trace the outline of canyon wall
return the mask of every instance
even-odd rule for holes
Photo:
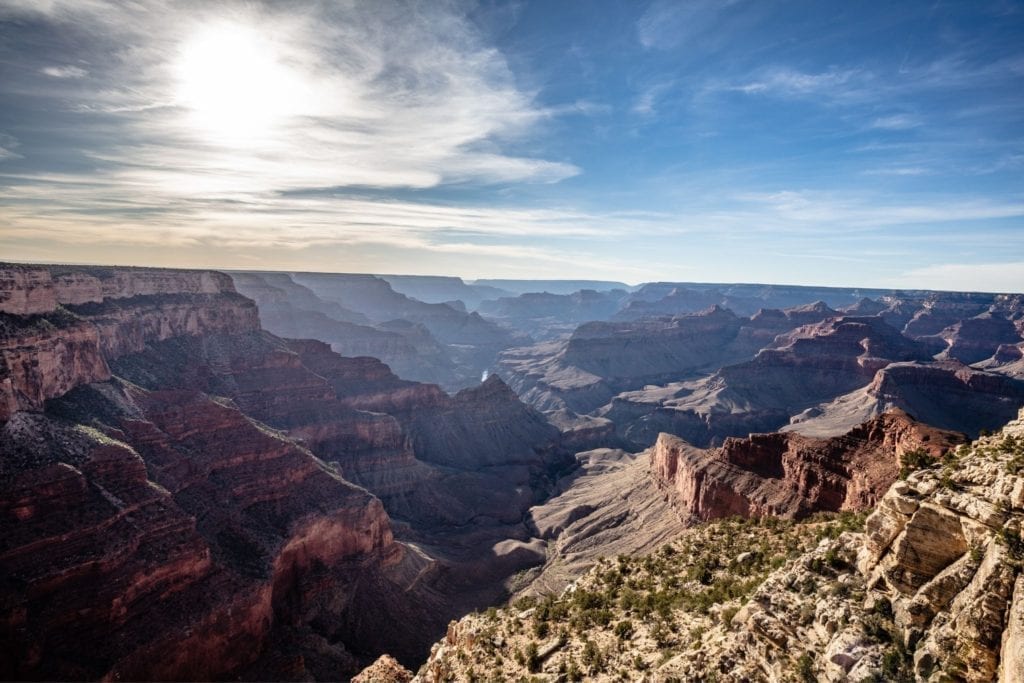
[[[385,650],[414,663],[450,617],[501,598],[507,576],[544,560],[537,548],[494,554],[491,546],[530,535],[522,520],[560,459],[559,431],[517,399],[498,378],[452,397],[436,386],[401,380],[374,358],[343,358],[319,340],[284,340],[260,329],[256,306],[219,273],[20,266],[3,271],[5,309],[0,314],[2,413],[0,528],[1,599],[11,608],[0,629],[4,669],[17,678],[334,678],[350,675]],[[404,538],[434,547],[431,554],[395,539],[396,528]]]
[[[176,271],[155,269],[43,267],[0,264],[0,421],[8,418],[16,410],[41,410],[45,400],[59,396],[80,384],[110,379],[107,361],[141,349],[149,343],[183,335],[196,336],[214,333],[235,333],[258,329],[257,310],[251,301],[237,294],[229,277],[219,273],[202,271]]]
[[[656,484],[668,494],[683,517],[703,521],[735,515],[746,517],[776,516],[799,517],[818,511],[862,510],[872,507],[897,477],[908,453],[924,453],[935,460],[965,440],[962,435],[928,427],[897,410],[883,415],[857,427],[841,437],[819,439],[788,433],[753,434],[746,438],[728,438],[721,447],[707,450],[696,448],[669,434],[661,434],[652,449],[651,470]]]

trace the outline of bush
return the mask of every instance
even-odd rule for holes
[[[535,623],[534,630],[534,635],[538,638],[542,639],[547,637],[550,631],[550,628],[547,621],[540,621]]]
[[[881,597],[875,601],[873,608],[874,613],[885,619],[891,619],[893,616],[892,604],[888,598]]]
[[[535,642],[531,641],[527,646],[524,656],[525,664],[528,670],[533,673],[539,672],[541,663],[537,645]]]
[[[890,642],[892,638],[889,625],[886,619],[877,614],[870,614],[865,616],[861,622],[862,628],[867,636],[879,642]]]
[[[614,634],[621,640],[626,640],[632,637],[634,630],[634,626],[630,620],[626,619],[617,623],[614,629]]]
[[[601,671],[604,666],[604,657],[599,647],[591,639],[586,639],[584,643],[584,647],[582,656],[583,662],[592,674]]]
[[[919,448],[905,453],[901,459],[900,479],[905,479],[912,472],[917,470],[931,467],[935,465],[935,459],[927,452]]]
[[[804,652],[797,661],[796,673],[799,680],[805,683],[816,683],[817,679],[814,669],[814,663],[813,656],[809,653]]]

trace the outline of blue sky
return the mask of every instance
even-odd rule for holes
[[[1024,2],[846,2],[688,1],[196,3],[149,0],[124,5],[93,0],[0,0],[0,258],[204,267],[452,274],[464,276],[726,281],[1024,291]]]

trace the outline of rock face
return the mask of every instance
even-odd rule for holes
[[[752,361],[723,368],[708,384],[723,384],[726,392],[752,404],[793,410],[818,400],[838,395],[870,382],[878,369],[893,362],[913,360],[928,360],[930,356],[925,348],[905,338],[878,317],[841,317],[813,325],[802,327],[777,340],[772,348],[762,350]]]
[[[352,679],[352,683],[407,683],[412,680],[413,676],[412,672],[404,668],[393,658],[388,655],[382,655],[369,667],[365,669]]]
[[[907,293],[890,290],[874,290],[776,285],[680,283],[646,283],[631,293],[630,301],[619,314],[621,318],[635,318],[648,315],[675,315],[694,312],[712,305],[721,305],[741,315],[752,315],[760,309],[781,309],[805,306],[819,301],[833,308],[850,306],[867,297],[879,300],[899,296],[906,297]]]
[[[219,274],[184,273],[177,292],[173,273],[39,267],[32,278],[10,276],[10,292],[35,281],[52,295],[49,312],[3,312],[4,384],[0,470],[5,492],[0,498],[0,598],[8,608],[0,625],[3,669],[18,678],[333,678],[351,674],[385,650],[414,663],[450,617],[499,598],[504,578],[544,559],[532,546],[505,553],[501,544],[530,538],[522,519],[560,462],[559,431],[519,401],[498,378],[453,397],[434,386],[401,380],[377,359],[339,357],[324,342],[285,340],[259,329],[256,307]],[[423,546],[444,548],[430,554],[395,540],[388,509],[402,520],[399,533]],[[11,294],[10,311],[36,310],[47,297]]]
[[[355,651],[371,643],[347,626],[347,606],[359,600],[351,587],[366,572],[381,572],[397,591],[407,588],[398,567],[412,560],[394,540],[383,506],[368,493],[349,484],[301,448],[244,417],[239,411],[194,392],[149,392],[114,381],[74,390],[51,415],[16,414],[2,429],[4,551],[0,555],[7,617],[3,622],[4,670],[19,678],[212,678],[228,674],[256,660],[287,634],[324,640],[319,655],[339,669],[352,669]],[[60,414],[101,416],[100,428],[84,427]]]
[[[721,521],[694,527],[661,551],[642,557],[604,561],[560,594],[551,594],[528,610],[517,605],[453,622],[416,677],[421,681],[470,681],[474,676],[515,678],[529,675],[659,680],[816,681],[1024,681],[1021,637],[1024,564],[1024,413],[999,434],[958,449],[941,463],[914,472],[890,487],[865,522],[853,515],[795,524],[771,518],[752,522]]]
[[[246,413],[299,439],[319,457],[336,465],[348,480],[366,487],[383,499],[390,513],[421,529],[450,524],[461,525],[482,517],[517,523],[533,500],[530,477],[557,461],[559,432],[540,415],[520,402],[497,377],[451,397],[435,386],[403,381],[374,358],[343,359],[319,341],[283,341],[265,332],[173,339],[113,362],[114,373],[142,386],[189,389],[230,398]]]
[[[941,331],[938,336],[944,340],[948,346],[939,357],[953,359],[968,364],[972,364],[991,357],[1003,344],[1015,344],[1021,342],[1021,335],[1012,322],[997,314],[985,313],[978,316],[961,320]]]
[[[24,266],[13,264],[1,264],[0,269],[0,312],[18,315],[29,315],[52,312],[56,308],[57,302],[53,287],[53,280],[48,270],[31,266]]]
[[[16,410],[41,410],[45,400],[59,396],[80,384],[109,379],[107,361],[144,348],[146,344],[177,336],[245,332],[259,327],[254,304],[236,293],[230,279],[220,273],[147,269],[112,269],[88,268],[77,271],[64,267],[0,266],[0,274],[7,298],[0,306],[0,420],[5,420]]]
[[[397,292],[426,303],[444,303],[460,301],[470,310],[477,310],[483,301],[511,296],[512,292],[483,284],[469,284],[457,277],[376,274],[379,278],[386,281]]]
[[[995,372],[1019,379],[1024,379],[1024,342],[1017,344],[1006,344],[999,346],[992,357],[974,365],[974,367]]]
[[[482,303],[478,310],[484,315],[530,334],[534,339],[547,340],[571,334],[580,323],[609,320],[618,310],[628,295],[624,290],[599,291],[585,289],[570,294],[528,293],[515,297],[504,297]]]
[[[509,347],[531,342],[528,337],[485,319],[477,313],[467,313],[463,306],[440,303],[426,303],[398,293],[383,279],[367,275],[297,273],[292,276],[294,281],[310,289],[320,298],[366,315],[373,324],[380,325],[397,320],[422,325],[432,337],[445,346],[449,356],[466,378],[479,378],[484,370],[491,366],[499,352]]]
[[[101,303],[108,300],[165,294],[222,294],[235,292],[230,278],[223,274],[211,271],[174,270],[151,268],[60,266],[43,266],[0,263],[0,312],[21,315],[28,315],[52,312],[61,304]]]
[[[652,552],[681,533],[684,523],[660,489],[651,483],[651,452],[632,454],[616,449],[601,448],[577,453],[578,468],[561,480],[549,499],[529,509],[529,518],[534,535],[546,543],[548,560],[531,575],[530,583],[520,591],[524,595],[541,596],[561,592],[603,557],[644,554]]]
[[[521,397],[535,407],[546,411],[567,409],[579,413],[588,413],[606,404],[616,394],[655,384],[664,384],[713,372],[724,365],[749,359],[778,335],[804,324],[823,320],[835,312],[820,304],[784,311],[762,310],[750,319],[738,317],[730,311],[716,306],[697,314],[624,322],[594,322],[580,325],[567,341],[550,343],[504,352],[498,364],[498,371]]]
[[[453,390],[478,381],[479,373],[474,369],[459,370],[447,351],[423,325],[399,320],[373,325],[365,315],[321,299],[309,289],[294,282],[289,275],[281,273],[236,273],[232,276],[241,293],[255,300],[259,308],[262,327],[277,335],[290,338],[312,338],[327,342],[336,353],[351,357],[362,356],[375,357],[388,364],[395,373],[406,379],[436,383]]]
[[[652,476],[659,487],[668,492],[682,517],[702,521],[735,515],[746,517],[776,516],[801,517],[816,511],[862,510],[872,507],[897,477],[907,453],[920,450],[935,459],[964,440],[961,435],[931,428],[914,420],[904,413],[895,410],[857,427],[841,437],[817,439],[790,433],[753,434],[744,439],[728,438],[721,448],[709,450],[698,449],[669,434],[661,434],[652,450]]]
[[[725,437],[778,429],[786,424],[792,416],[820,401],[828,400],[870,383],[877,370],[899,360],[930,358],[926,347],[903,336],[880,318],[843,316],[800,327],[781,335],[749,361],[726,366],[704,379],[650,387],[618,395],[601,413],[613,421],[624,438],[640,446],[651,445],[660,431],[674,433],[700,446],[719,443]]]
[[[610,322],[583,323],[568,339],[504,351],[495,368],[524,400],[548,414],[565,413],[607,419],[615,425],[617,436],[632,448],[648,448],[662,431],[674,433],[699,446],[720,444],[725,437],[784,428],[791,420],[796,430],[835,436],[891,407],[900,407],[915,415],[927,413],[943,427],[977,432],[952,406],[942,416],[924,400],[884,405],[853,395],[868,388],[878,371],[894,363],[969,362],[982,369],[1016,378],[1024,374],[1015,355],[1024,323],[1024,300],[1018,295],[886,291],[687,283],[649,283],[630,292]],[[1019,406],[1010,395],[989,392],[986,398],[972,387],[976,415],[994,407],[993,426],[1003,423]],[[713,326],[731,314],[721,306],[742,315],[738,325]],[[686,330],[705,326],[693,340],[685,340]],[[692,312],[710,304],[713,308],[701,315]],[[525,296],[516,300],[525,308]]]
[[[644,324],[592,323],[580,326],[569,340],[564,353],[564,362],[585,371],[614,381],[619,378],[630,378],[640,382],[661,378],[666,375],[675,376],[720,362],[722,353],[739,332],[742,320],[726,309],[715,307],[702,314]]]
[[[879,370],[868,386],[819,405],[802,415],[795,417],[789,429],[812,435],[833,434],[887,410],[899,408],[930,424],[964,433],[976,438],[982,430],[996,429],[1014,416],[1019,408],[1024,405],[1024,381],[1010,376],[965,366],[957,362],[946,361],[938,363],[895,363]]]
[[[1024,550],[1019,530],[1024,519],[1022,472],[1024,420],[1009,423],[1001,434],[959,448],[935,467],[918,470],[890,488],[864,525],[863,533],[843,533],[834,540],[824,538],[816,549],[770,575],[729,622],[706,635],[700,656],[690,661],[683,674],[727,670],[742,678],[776,681],[798,670],[807,678],[828,681],[875,679],[937,681],[1018,681],[1024,679],[1019,638],[1020,593],[1016,593]]]
[[[45,400],[62,395],[80,384],[109,379],[110,371],[100,349],[99,333],[95,326],[75,318],[50,312],[30,321],[19,320],[17,316],[0,313],[0,405],[0,421],[8,420],[17,410],[41,411]]]

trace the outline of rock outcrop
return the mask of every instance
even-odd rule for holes
[[[581,323],[610,320],[628,295],[624,290],[599,291],[585,289],[571,294],[530,293],[483,302],[478,309],[482,314],[528,334],[536,340],[548,340],[570,335]]]
[[[650,446],[661,431],[673,432],[698,445],[717,445],[725,437],[783,428],[792,420],[797,430],[814,429],[816,434],[837,435],[893,406],[878,406],[850,411],[853,393],[868,389],[876,372],[891,364],[912,361],[920,363],[967,361],[982,369],[1014,377],[1024,374],[1013,356],[1024,324],[1024,303],[1019,295],[783,287],[760,285],[704,285],[697,283],[650,283],[632,291],[612,321],[582,324],[569,339],[504,351],[495,368],[525,401],[547,413],[563,412],[606,418],[615,425],[618,437],[635,449]],[[693,308],[712,304],[746,314],[737,329],[704,330],[697,344],[686,345],[683,331],[725,316],[720,308],[695,316]],[[965,421],[953,409],[937,424],[956,429]],[[1018,406],[1005,398],[1010,414],[1000,409],[990,422],[1000,425]],[[929,411],[928,404],[894,404],[915,415]],[[654,315],[675,312],[675,318]],[[842,402],[842,411],[829,403]]]
[[[958,448],[940,462],[913,472],[891,486],[867,519],[850,514],[820,517],[799,524],[767,517],[755,522],[718,521],[695,527],[654,554],[604,561],[561,593],[453,622],[415,678],[420,681],[466,681],[478,676],[513,678],[529,675],[664,680],[788,681],[919,681],[1018,682],[1024,679],[1024,660],[1021,656],[1024,572],[1024,413],[1001,433]]]
[[[652,475],[658,486],[667,492],[683,517],[702,521],[735,515],[743,517],[779,516],[800,517],[819,511],[856,511],[871,508],[897,477],[902,467],[908,467],[907,454],[937,459],[964,440],[961,435],[932,428],[917,422],[901,411],[893,411],[859,426],[842,436],[829,439],[817,439],[792,433],[753,434],[746,438],[728,438],[720,448],[708,450],[698,449],[669,434],[661,434],[652,450]]]
[[[821,401],[826,401],[869,384],[879,369],[898,361],[931,358],[925,345],[906,338],[878,317],[858,317],[844,316],[801,327],[781,335],[749,361],[726,366],[704,379],[672,383],[619,394],[600,414],[612,420],[624,438],[641,447],[650,446],[660,431],[673,433],[698,446],[718,444],[726,437],[779,429],[788,423],[791,417]],[[845,430],[878,414],[877,412],[845,426]]]
[[[995,372],[1019,379],[1024,379],[1024,342],[1016,344],[1006,344],[999,346],[992,357],[974,365],[974,367]]]
[[[985,313],[978,316],[961,320],[941,331],[938,336],[947,343],[947,348],[940,354],[940,358],[954,359],[967,364],[973,364],[991,357],[1004,344],[1016,344],[1021,342],[1021,335],[1012,322],[999,314]]]
[[[401,665],[393,658],[388,655],[382,655],[376,661],[353,678],[351,683],[407,683],[413,679],[413,673]]]
[[[235,292],[230,277],[213,271],[118,267],[44,266],[0,263],[0,312],[18,315],[30,315],[52,312],[60,305],[72,304],[101,303],[107,300],[166,294],[206,294],[213,295]]]
[[[1022,469],[1024,420],[1009,423],[1002,433],[961,448],[941,467],[919,470],[891,487],[865,525],[864,534],[847,534],[821,545],[811,558],[768,579],[733,622],[737,629],[726,637],[727,646],[717,657],[719,662],[743,652],[759,654],[746,659],[760,671],[783,672],[802,652],[808,666],[820,679],[832,681],[858,679],[875,672],[916,680],[1017,681],[1024,679],[1019,650],[1020,580],[1024,548],[1019,537],[1024,514]],[[847,574],[847,597],[818,606],[808,628],[793,627],[810,601],[784,588],[807,579],[842,581],[845,566],[854,570]],[[823,571],[813,558],[836,557],[839,570]],[[784,632],[788,646],[769,641],[765,634]],[[832,628],[822,628],[841,614],[845,619]]]
[[[793,423],[786,428],[810,435],[834,435],[882,412],[896,408],[904,410],[924,422],[941,428],[955,430],[976,438],[983,430],[996,429],[1013,417],[1024,402],[1024,381],[1013,376],[966,366],[954,361],[932,363],[895,363],[879,370],[868,386],[819,405],[793,418]]]
[[[468,313],[460,304],[426,303],[398,293],[383,279],[370,275],[340,274],[296,273],[292,275],[294,281],[310,289],[322,300],[336,303],[365,315],[373,324],[399,334],[404,331],[389,325],[396,320],[422,325],[436,341],[443,345],[448,356],[458,369],[461,380],[460,388],[472,383],[493,364],[498,353],[509,347],[530,343],[529,337],[484,318],[476,312]]]
[[[808,323],[826,320],[834,311],[819,303],[787,311],[761,310],[750,319],[738,317],[729,310],[716,306],[696,314],[623,322],[593,322],[580,325],[568,340],[509,350],[502,354],[497,366],[498,371],[524,400],[539,409],[547,411],[567,409],[577,413],[589,413],[605,405],[615,394],[639,389],[648,385],[659,385],[708,374],[726,365],[750,359],[762,348],[771,344],[776,336]]]
[[[512,292],[484,284],[469,284],[460,278],[443,276],[399,275],[375,274],[379,278],[389,283],[394,291],[426,303],[444,303],[460,301],[470,310],[476,310],[483,301],[510,296]]]
[[[344,308],[337,303],[322,300],[309,289],[292,281],[289,275],[281,273],[236,273],[232,276],[241,293],[256,300],[263,328],[277,335],[289,338],[311,338],[329,343],[334,351],[348,357],[367,356],[384,361],[396,374],[406,379],[436,383],[453,390],[475,383],[480,376],[475,368],[459,370],[446,349],[420,324],[399,320],[373,325],[365,315]]]
[[[0,305],[0,422],[17,410],[41,411],[44,400],[59,397],[79,384],[110,379],[108,361],[143,348],[149,343],[178,336],[244,332],[259,328],[254,304],[236,293],[230,279],[219,272],[88,268],[77,270],[62,266],[0,266],[5,299]]]
[[[95,326],[70,315],[51,312],[37,315],[33,319],[22,320],[17,316],[0,313],[0,422],[8,419],[18,410],[41,411],[47,399],[59,396],[82,384],[110,379],[110,372],[100,348],[99,332]]]

